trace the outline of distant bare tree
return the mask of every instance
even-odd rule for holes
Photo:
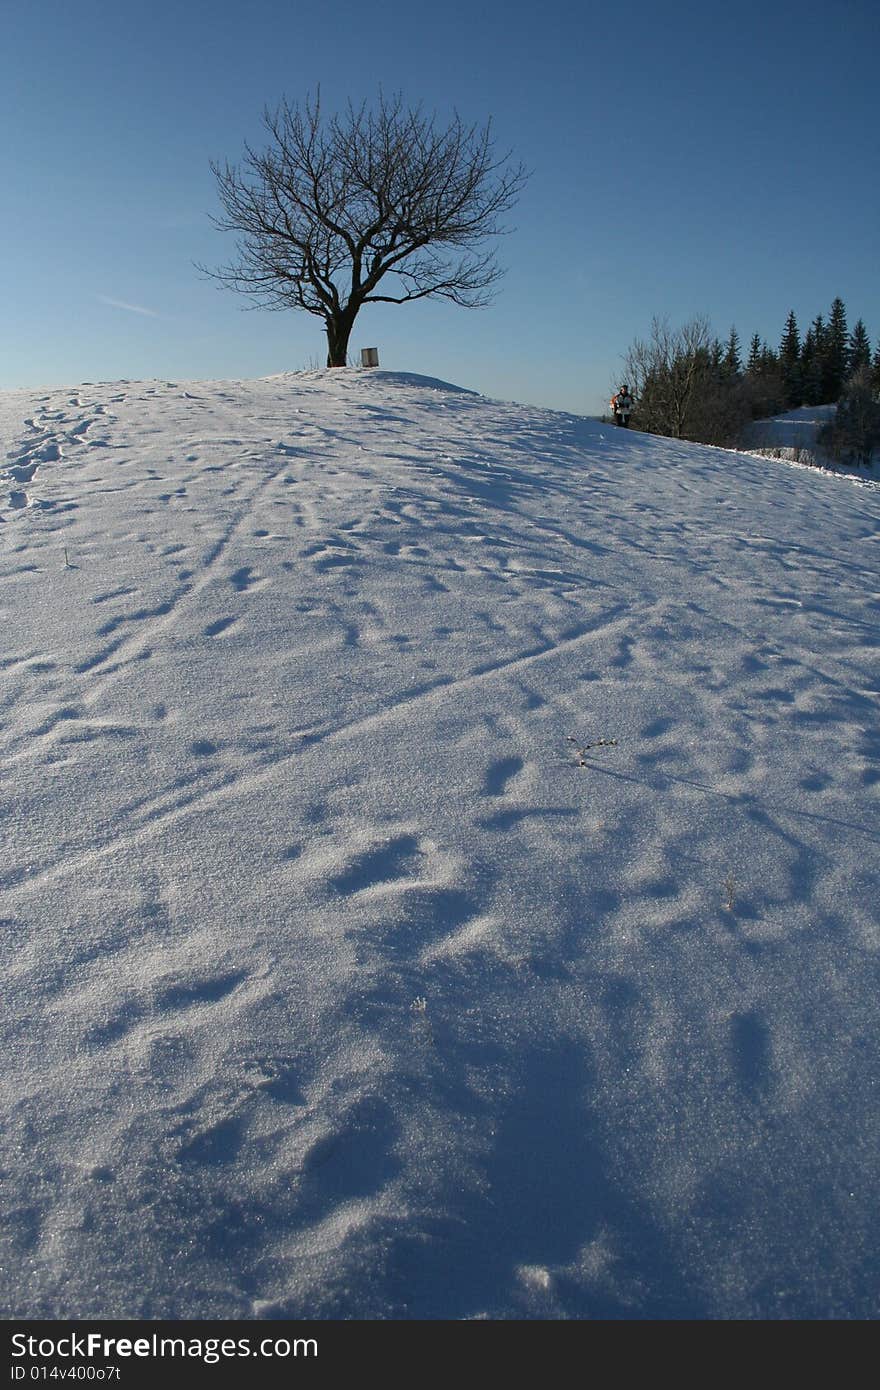
[[[705,375],[711,340],[709,320],[700,316],[673,331],[667,319],[653,318],[650,340],[635,340],[626,353],[624,373],[636,400],[633,422],[637,429],[678,438],[685,437],[699,386]]]
[[[262,154],[246,145],[242,166],[211,164],[225,215],[213,224],[239,234],[237,261],[207,274],[270,309],[298,308],[323,318],[328,342],[327,366],[345,366],[351,329],[363,304],[398,303],[438,296],[467,307],[485,307],[501,271],[485,244],[504,230],[500,221],[515,201],[528,175],[521,165],[509,166],[509,153],[496,159],[490,121],[483,127],[465,125],[457,114],[443,130],[419,106],[408,108],[399,94],[387,100],[381,93],[373,108],[348,106],[345,115],[323,116],[319,93],[299,106],[285,102],[262,118],[272,141]]]

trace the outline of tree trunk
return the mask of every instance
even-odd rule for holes
[[[327,368],[347,366],[348,344],[354,320],[354,314],[343,313],[333,317],[326,317],[326,329],[328,345]]]

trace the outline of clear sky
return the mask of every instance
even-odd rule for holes
[[[880,63],[880,5],[874,0],[752,0],[723,7],[686,0],[639,0],[619,8],[586,0],[467,0],[300,3],[296,0],[3,0],[0,109],[3,209],[0,224],[0,388],[102,379],[250,377],[324,363],[322,321],[304,313],[242,312],[246,301],[197,275],[193,261],[216,265],[233,255],[234,240],[211,227],[207,214],[219,210],[209,159],[240,158],[243,139],[262,144],[261,111],[285,95],[293,102],[320,83],[325,108],[372,97],[380,85],[446,115],[454,105],[468,122],[493,118],[498,140],[534,171],[498,250],[508,270],[492,308],[473,312],[438,302],[366,308],[356,324],[350,347],[379,346],[382,366],[442,377],[496,396],[587,413],[601,410],[627,345],[661,314],[676,324],[704,312],[722,338],[735,323],[745,348],[756,330],[776,346],[790,307],[803,327],[841,294],[852,321],[862,315],[875,347],[880,336],[880,135],[876,80]]]

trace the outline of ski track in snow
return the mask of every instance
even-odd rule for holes
[[[5,1317],[876,1317],[878,783],[880,770],[876,492],[720,451],[615,431],[581,418],[483,399],[421,378],[349,370],[224,383],[116,382],[0,395],[0,752],[0,910],[7,1058],[0,1304]]]

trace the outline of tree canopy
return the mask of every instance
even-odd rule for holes
[[[246,145],[242,164],[212,163],[224,215],[213,219],[216,227],[238,234],[238,259],[208,274],[267,308],[298,308],[323,318],[328,340],[328,366],[345,365],[351,326],[365,303],[400,303],[439,296],[466,307],[486,306],[502,272],[488,243],[505,230],[502,221],[528,178],[523,166],[495,153],[490,120],[483,126],[465,124],[457,114],[443,127],[419,106],[408,107],[400,94],[355,108],[351,103],[342,115],[324,116],[319,93],[296,106],[284,101],[262,118],[271,140],[263,152]]]

